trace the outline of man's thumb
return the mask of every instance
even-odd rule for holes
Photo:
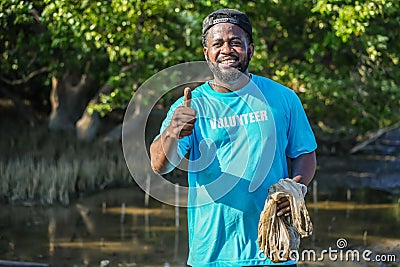
[[[192,100],[191,89],[188,87],[187,86],[184,90],[184,106],[187,107],[191,107],[191,98]]]

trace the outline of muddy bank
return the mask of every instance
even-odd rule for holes
[[[383,201],[396,202],[400,194],[400,158],[395,156],[369,155],[353,155],[349,156],[318,156],[318,167],[314,181],[318,181],[318,192],[322,199],[327,198],[340,200],[344,200],[350,197],[355,196],[362,201],[369,202]],[[373,190],[374,194],[370,194]]]

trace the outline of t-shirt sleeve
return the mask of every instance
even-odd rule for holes
[[[286,150],[286,155],[291,158],[296,158],[301,155],[307,153],[314,151],[317,147],[317,145],[314,134],[312,130],[309,122],[300,100],[294,91],[292,91],[288,132],[287,134],[288,140],[288,144]]]
[[[156,140],[161,134],[170,124],[174,113],[176,108],[183,105],[183,97],[181,97],[172,105],[171,106],[164,121],[162,122],[159,134],[153,139]],[[178,147],[177,151],[180,158],[181,159],[186,155],[189,150],[192,136],[186,136],[181,139],[179,139],[178,143]]]

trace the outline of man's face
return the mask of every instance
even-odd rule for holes
[[[242,74],[248,74],[248,65],[253,55],[254,49],[253,44],[249,44],[246,32],[238,26],[230,23],[219,23],[210,28],[207,34],[206,41],[206,46],[203,50],[207,61],[212,71],[216,77],[214,77],[224,82],[231,83],[238,79]]]

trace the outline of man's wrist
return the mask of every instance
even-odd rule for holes
[[[175,129],[170,127],[167,127],[166,131],[165,129],[164,140],[165,141],[169,139],[176,140],[180,139],[179,138],[179,131],[178,131]]]

